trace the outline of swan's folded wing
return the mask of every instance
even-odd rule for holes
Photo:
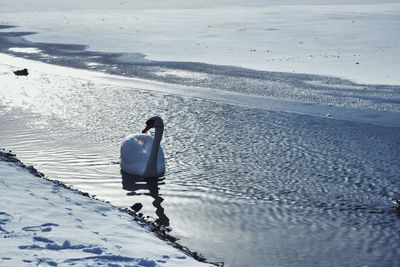
[[[121,145],[120,149],[121,161],[132,163],[135,162],[146,161],[148,157],[148,155],[145,149],[144,144],[139,137],[139,140],[136,135],[131,135],[124,139]]]

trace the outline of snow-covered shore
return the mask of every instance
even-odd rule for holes
[[[84,196],[77,191],[69,190],[53,182],[32,175],[38,172],[31,172],[20,164],[10,161],[10,155],[0,151],[0,180],[2,200],[0,204],[0,265],[5,266],[37,265],[44,266],[69,266],[73,265],[84,266],[102,265],[111,266],[209,266],[210,264],[201,263],[188,256],[154,236],[149,229],[138,224],[130,215],[126,214],[106,203]]]

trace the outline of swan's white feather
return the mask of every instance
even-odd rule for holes
[[[120,151],[121,156],[120,161],[121,170],[127,173],[134,175],[142,176],[144,172],[147,162],[151,152],[152,145],[154,141],[154,137],[148,134],[135,134],[129,136],[125,138],[121,144]],[[163,149],[161,145],[160,146],[157,159],[157,170],[159,177],[165,173],[165,162]]]

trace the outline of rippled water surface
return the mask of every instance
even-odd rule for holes
[[[390,200],[400,194],[400,128],[388,127],[231,105],[207,100],[105,84],[41,73],[32,73],[30,80],[18,79],[13,90],[3,85],[0,95],[0,147],[11,149],[27,164],[33,164],[46,175],[122,207],[128,207],[138,202],[143,203],[143,213],[170,224],[173,234],[180,238],[180,243],[203,254],[211,261],[224,261],[228,266],[395,266],[399,264],[400,252],[399,219]],[[119,144],[126,134],[142,130],[146,118],[156,114],[162,115],[166,126],[162,143],[166,156],[167,171],[164,179],[155,184],[122,177],[119,170]]]

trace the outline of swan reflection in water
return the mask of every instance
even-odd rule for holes
[[[164,184],[165,177],[151,178],[146,178],[132,175],[121,171],[122,177],[122,185],[124,190],[131,191],[126,194],[131,196],[138,195],[149,195],[154,199],[152,203],[156,210],[155,212],[158,217],[155,221],[161,225],[169,226],[169,218],[165,215],[164,208],[160,205],[164,200],[159,193],[159,186]],[[141,190],[147,190],[150,192],[142,193],[137,193]]]

